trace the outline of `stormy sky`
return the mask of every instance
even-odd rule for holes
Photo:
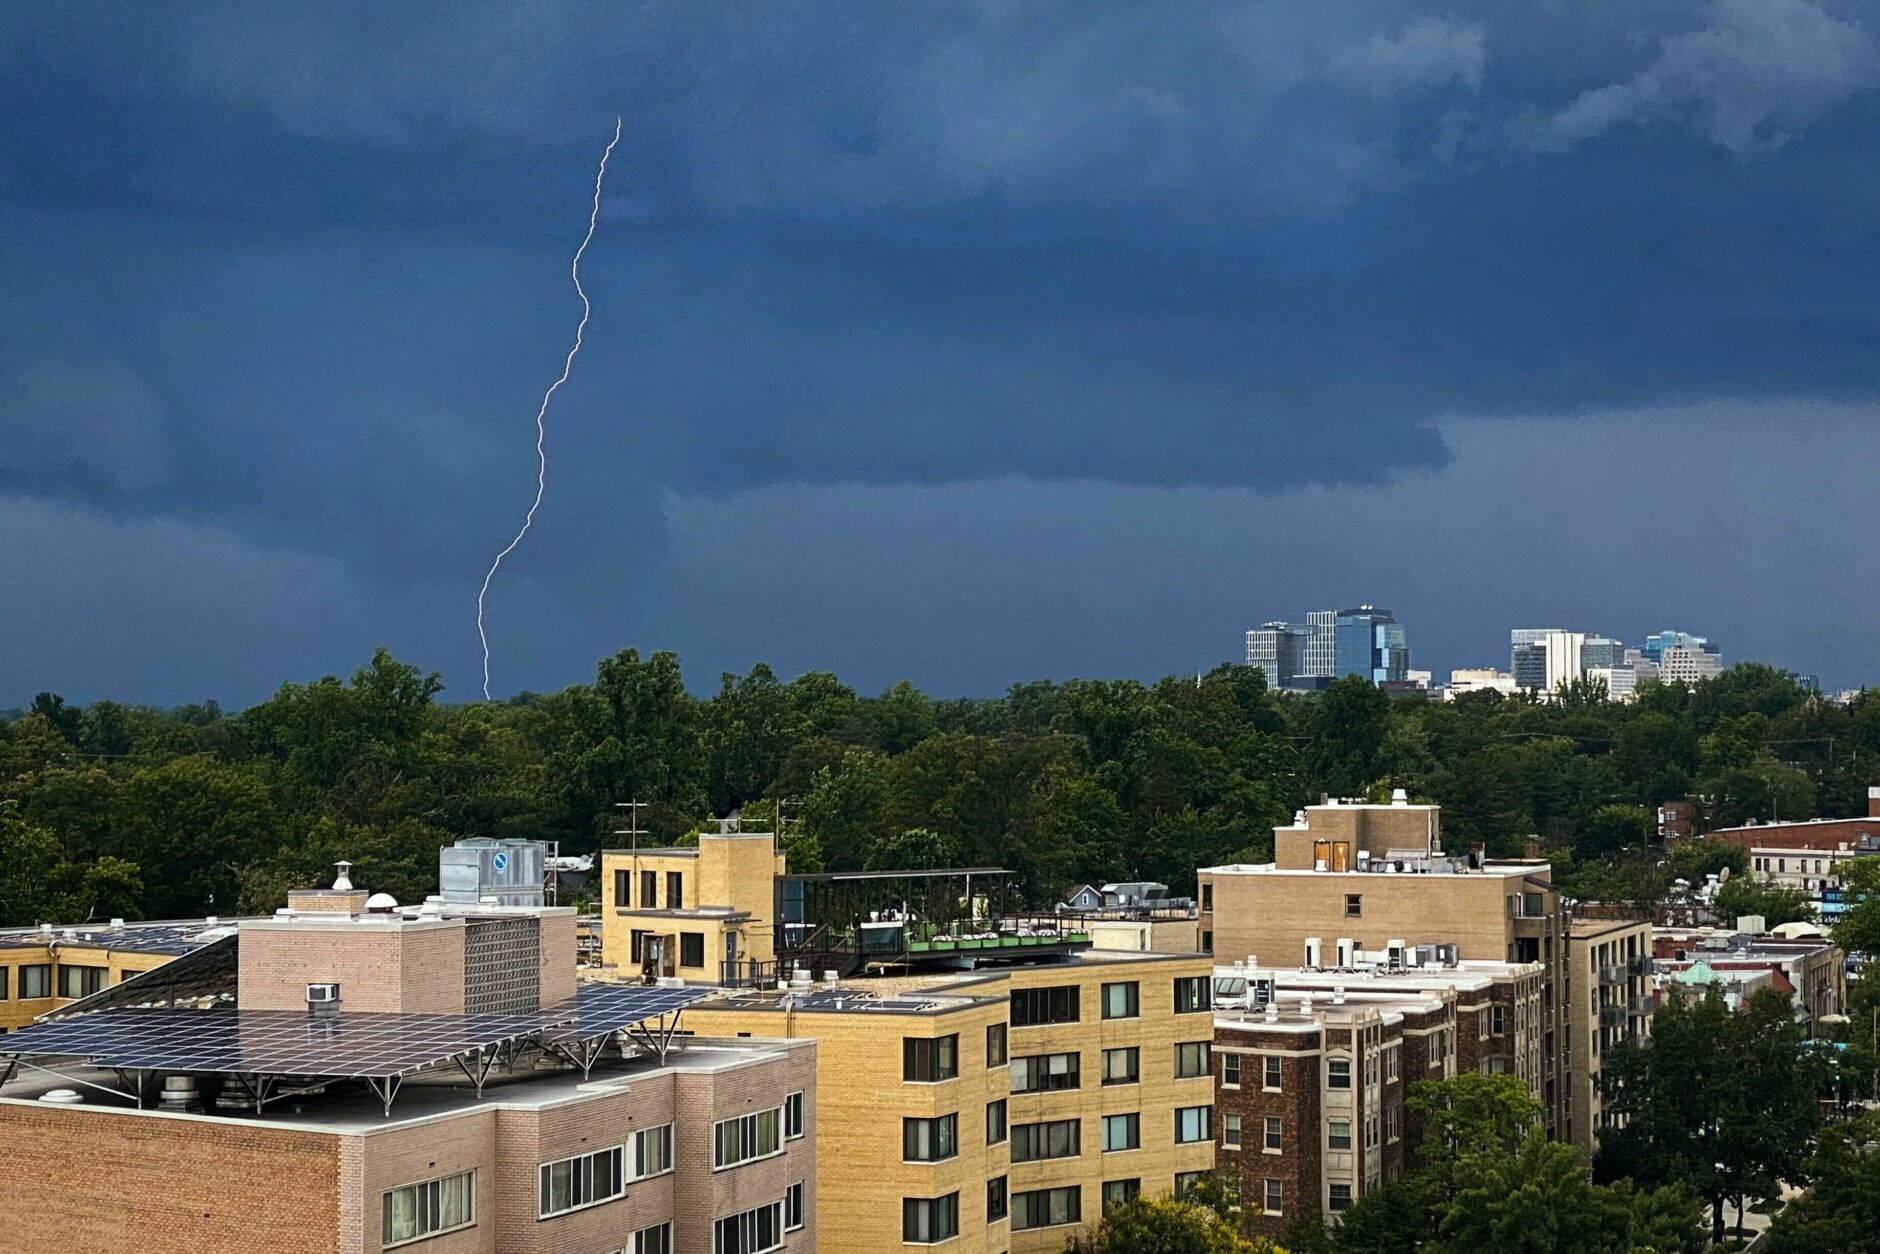
[[[1873,558],[1880,462],[1880,3],[1827,0],[1407,5],[1400,3],[360,4],[151,3],[0,10],[0,707],[48,687],[75,699],[255,701],[281,681],[351,670],[378,644],[444,675],[452,700],[477,695],[476,588],[534,494],[533,416],[581,313],[567,270],[615,115],[625,123],[581,276],[594,306],[584,349],[548,416],[549,491],[534,530],[496,578],[488,609],[496,694],[574,683],[619,647],[678,649],[696,687],[762,659],[784,673],[830,668],[867,690],[905,676],[940,694],[988,694],[1034,676],[1155,675],[1230,659],[1247,625],[1364,600],[1396,609],[1420,666],[1504,664],[1510,625],[1564,625],[1629,637],[1675,625],[1842,687],[1876,677],[1880,576]]]

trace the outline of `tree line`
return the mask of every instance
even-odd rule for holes
[[[1699,684],[1648,684],[1629,705],[1577,684],[1550,701],[1482,692],[1451,703],[1388,696],[1355,677],[1308,695],[1272,691],[1257,668],[1229,665],[1196,677],[1022,682],[991,699],[937,699],[904,682],[869,696],[820,671],[785,681],[761,664],[702,698],[688,690],[676,655],[628,650],[600,661],[593,682],[498,703],[448,704],[438,677],[380,651],[350,677],[284,684],[270,699],[236,714],[208,702],[162,710],[102,700],[80,708],[46,692],[0,723],[0,924],[271,910],[289,887],[322,881],[341,857],[357,863],[359,881],[409,900],[434,887],[437,848],[463,836],[542,837],[577,855],[619,843],[617,802],[640,801],[648,840],[684,841],[716,815],[784,811],[786,842],[795,869],[908,869],[947,864],[1006,865],[1033,904],[1049,904],[1079,882],[1147,878],[1190,889],[1196,865],[1271,857],[1271,828],[1321,796],[1385,798],[1395,786],[1443,806],[1446,843],[1512,855],[1533,834],[1567,874],[1592,875],[1651,840],[1657,802],[1701,795],[1707,824],[1864,813],[1866,784],[1880,780],[1880,695],[1844,706],[1816,697],[1771,668],[1742,664]]]

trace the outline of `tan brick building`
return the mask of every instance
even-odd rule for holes
[[[1568,1072],[1567,977],[1567,914],[1545,861],[1487,859],[1479,849],[1455,858],[1441,850],[1439,807],[1408,804],[1401,799],[1387,805],[1338,802],[1307,808],[1292,825],[1275,829],[1275,862],[1200,868],[1198,875],[1203,940],[1220,956],[1259,965],[1351,970],[1371,954],[1383,962],[1390,951],[1541,966],[1539,1022],[1534,1025],[1541,1057],[1539,1074],[1530,1082],[1544,1107],[1549,1135],[1585,1145],[1590,1133],[1574,1124]]]
[[[0,1034],[27,1026],[40,1016],[143,972],[152,970],[226,935],[233,922],[209,920],[92,924],[70,927],[44,927],[0,930]]]
[[[1574,1128],[1586,1130],[1579,1143],[1588,1152],[1596,1148],[1601,1131],[1613,1125],[1605,1110],[1601,1084],[1605,1064],[1622,1041],[1649,1036],[1655,1003],[1653,983],[1652,926],[1643,920],[1573,920],[1569,936],[1569,1064]]]
[[[701,1032],[817,1040],[819,1075],[819,1238],[825,1251],[860,1254],[943,1241],[964,1254],[1056,1254],[1068,1236],[1097,1222],[1106,1200],[1167,1192],[1215,1165],[1209,964],[1205,957],[1086,950],[1065,958],[980,969],[845,980],[830,988],[748,993],[688,1010],[688,1021]]]
[[[720,982],[728,964],[768,963],[774,961],[773,885],[785,869],[785,856],[777,850],[772,833],[725,832],[700,835],[697,847],[602,851],[602,963],[625,975],[646,970],[695,982]]]

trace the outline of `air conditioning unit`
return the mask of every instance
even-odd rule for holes
[[[1304,967],[1308,969],[1319,969],[1322,965],[1322,939],[1314,937],[1305,939],[1304,946]]]
[[[339,993],[340,987],[337,983],[309,983],[306,990],[306,1000],[309,1005],[336,1004],[340,999]]]

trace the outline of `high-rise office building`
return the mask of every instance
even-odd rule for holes
[[[1246,665],[1262,667],[1270,689],[1289,686],[1297,675],[1304,673],[1306,646],[1311,634],[1310,629],[1278,621],[1266,623],[1246,633]]]
[[[1546,682],[1544,692],[1551,694],[1557,691],[1561,685],[1575,682],[1582,678],[1584,669],[1583,649],[1587,636],[1583,633],[1560,631],[1549,631],[1544,642],[1546,657]]]
[[[1309,635],[1305,645],[1303,674],[1310,677],[1330,678],[1336,675],[1334,634],[1338,613],[1333,610],[1307,612],[1307,622]]]
[[[1662,666],[1664,654],[1668,649],[1680,649],[1711,654],[1721,658],[1720,646],[1703,637],[1677,630],[1665,630],[1645,637],[1642,646],[1642,651],[1646,659],[1656,665]]]
[[[1589,671],[1596,669],[1615,668],[1625,666],[1626,648],[1622,641],[1602,636],[1588,635],[1583,639],[1581,647],[1582,670]]]
[[[1543,690],[1547,689],[1547,654],[1545,642],[1548,635],[1559,630],[1555,628],[1517,628],[1510,631],[1510,670],[1517,688]]]
[[[1333,678],[1359,674],[1372,682],[1401,681],[1407,679],[1410,657],[1404,626],[1396,622],[1391,612],[1367,605],[1336,611],[1333,617]]]

